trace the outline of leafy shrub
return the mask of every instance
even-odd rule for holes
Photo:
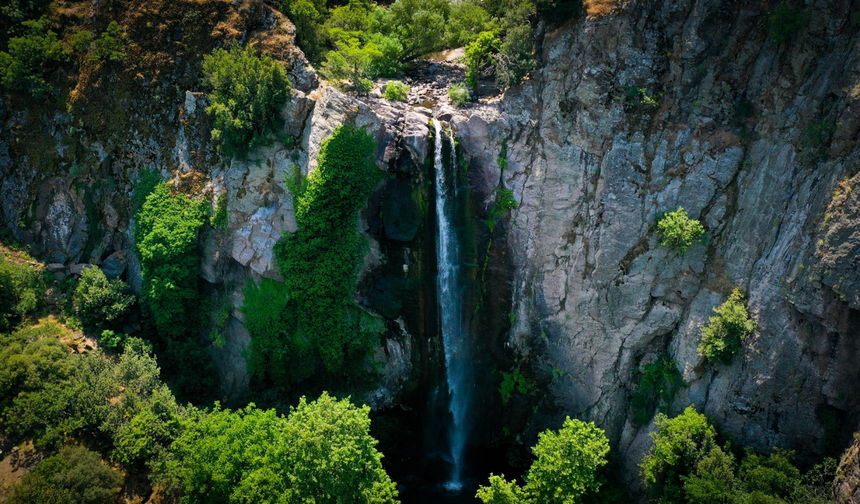
[[[686,384],[677,368],[677,364],[667,356],[662,356],[655,361],[643,366],[638,378],[638,386],[631,398],[631,407],[635,422],[639,425],[644,425],[651,420],[656,410],[667,407],[678,390]]]
[[[513,482],[505,481],[504,476],[498,477],[491,475],[489,487],[481,487],[476,494],[484,503],[501,504],[544,504],[578,502],[587,493],[599,491],[601,483],[597,476],[598,471],[607,463],[607,456],[610,449],[608,440],[604,432],[592,423],[587,423],[568,417],[559,431],[555,432],[550,430],[540,433],[538,442],[533,449],[536,458],[525,477],[526,483],[522,490]]]
[[[98,454],[81,446],[69,446],[62,449],[58,454],[45,459],[38,464],[33,471],[24,475],[21,482],[13,487],[9,504],[54,503],[59,504],[110,504],[119,492],[123,479],[120,473],[112,469],[103,462]]]
[[[280,9],[285,12],[296,27],[296,42],[311,60],[315,59],[319,52],[323,34],[322,25],[328,12],[326,0],[281,0]]]
[[[445,47],[445,31],[440,29],[428,29],[428,27],[445,27],[451,10],[451,4],[446,0],[397,0],[390,7],[392,22],[397,38],[402,42],[404,49],[404,59],[409,60],[422,55],[441,50]]]
[[[262,411],[251,405],[235,412],[216,408],[212,413],[195,413],[185,423],[184,430],[170,447],[168,455],[156,470],[156,481],[182,493],[184,502],[195,503],[260,502],[303,502],[307,500],[328,503],[342,502],[343,496],[349,496],[349,502],[368,503],[394,503],[398,492],[380,464],[382,456],[375,448],[376,442],[369,434],[369,407],[356,408],[346,400],[337,400],[324,393],[317,401],[309,402],[303,398],[287,418],[277,415],[274,410]]]
[[[535,46],[533,40],[532,27],[528,24],[522,24],[509,29],[505,35],[497,56],[496,79],[501,85],[511,87],[519,85],[523,80],[536,66],[536,59],[534,55]]]
[[[448,91],[448,96],[452,104],[461,108],[466,107],[471,101],[470,92],[464,83],[457,83],[452,85],[451,85]]]
[[[802,10],[793,8],[786,3],[781,3],[773,8],[767,13],[766,24],[769,39],[777,43],[785,42],[799,33],[804,29],[808,21],[808,17]]]
[[[373,55],[370,60],[367,71],[367,76],[372,78],[387,77],[393,77],[401,72],[403,68],[403,56],[404,48],[398,39],[394,37],[390,37],[377,33],[371,33],[368,38],[369,42],[375,45],[378,52]]]
[[[11,330],[15,325],[24,318],[35,313],[41,306],[43,301],[45,286],[40,274],[36,268],[28,264],[18,264],[9,259],[4,252],[0,249],[0,333]]]
[[[451,2],[450,11],[445,28],[445,46],[450,47],[465,47],[477,39],[481,33],[491,31],[494,24],[488,12],[476,2]]]
[[[690,406],[681,414],[671,419],[660,412],[655,420],[658,430],[650,434],[654,442],[642,461],[640,467],[646,486],[652,491],[657,490],[667,503],[681,501],[683,494],[682,488],[684,478],[697,470],[699,463],[717,447],[716,432],[706,417]]]
[[[394,101],[405,102],[410,89],[410,87],[398,81],[389,81],[381,97],[390,101]]]
[[[140,259],[143,278],[143,299],[152,317],[159,334],[170,337],[186,335],[194,325],[198,297],[197,280],[199,273],[199,254],[197,238],[198,230],[204,223],[207,215],[205,202],[195,200],[183,194],[172,194],[167,183],[160,183],[146,198],[143,205],[136,214],[135,239]]]
[[[696,242],[703,239],[705,232],[704,228],[698,220],[690,219],[683,207],[679,207],[676,211],[666,213],[658,220],[657,227],[658,232],[661,236],[660,243],[677,251],[680,255],[684,255],[688,248]]]
[[[22,23],[27,20],[38,19],[45,14],[51,0],[5,0],[0,7],[0,47],[5,46],[5,43],[9,37],[17,36],[21,34],[23,28]]]
[[[118,333],[110,329],[106,329],[101,332],[99,339],[99,344],[103,347],[109,349],[117,349],[121,347],[126,335],[122,333]]]
[[[210,223],[213,228],[220,229],[226,229],[228,225],[228,214],[227,207],[228,203],[227,194],[226,192],[219,195],[216,202],[215,210],[211,218]]]
[[[108,26],[106,31],[102,33],[100,37],[92,42],[92,51],[89,58],[99,62],[118,62],[124,60],[126,56],[125,50],[128,40],[128,36],[119,24],[115,21],[111,21]]]
[[[336,84],[341,85],[344,81],[349,80],[355,90],[361,94],[366,94],[372,88],[372,84],[367,78],[370,74],[371,64],[384,56],[375,43],[371,42],[364,44],[357,38],[350,38],[345,40],[337,41],[336,50],[330,51],[326,54],[326,60],[322,66],[322,71],[325,76]]]
[[[500,393],[502,397],[503,404],[507,405],[515,390],[523,395],[533,393],[537,387],[523,375],[520,370],[519,364],[508,372],[502,372],[502,382],[500,386]]]
[[[659,105],[659,101],[657,97],[649,93],[648,88],[637,86],[626,86],[625,89],[627,99],[630,104],[651,109],[656,109]]]
[[[328,371],[338,371],[343,364],[345,356],[354,353],[363,357],[375,341],[366,334],[352,330],[347,319],[347,308],[352,305],[352,297],[356,287],[358,271],[366,244],[356,225],[356,213],[364,205],[382,177],[374,162],[375,143],[366,130],[344,125],[338,127],[321,145],[318,157],[318,166],[306,180],[298,175],[287,183],[294,200],[298,232],[286,235],[276,246],[279,269],[294,305],[298,330],[314,349]]]
[[[723,502],[734,502],[733,497],[736,490],[735,461],[731,452],[726,452],[717,445],[697,463],[694,473],[686,478],[683,485],[683,490],[689,502],[694,503]]]
[[[113,459],[129,467],[139,467],[148,462],[155,462],[178,436],[182,430],[187,413],[184,409],[178,406],[170,390],[162,385],[154,389],[151,394],[135,414],[118,428],[114,440]]]
[[[266,144],[281,124],[280,110],[288,100],[291,86],[284,67],[267,55],[261,55],[249,46],[242,48],[234,42],[228,50],[218,49],[204,58],[203,69],[205,82],[210,89],[209,98],[211,103],[206,112],[214,117],[213,140],[220,143],[221,150],[228,156],[246,151],[257,146]]]
[[[477,81],[479,72],[493,63],[495,55],[497,55],[500,49],[500,42],[495,32],[489,31],[485,31],[478,34],[474,41],[465,46],[465,51],[464,60],[467,67],[466,79],[465,84],[474,90],[477,90]]]
[[[47,18],[43,17],[37,21],[33,20],[23,22],[24,35],[10,39],[8,43],[8,52],[0,52],[0,84],[9,89],[27,92],[35,98],[53,89],[44,78],[44,73],[56,63],[63,60],[64,54],[62,42],[58,40],[56,33],[48,29],[49,23]]]
[[[745,296],[741,288],[735,288],[723,304],[714,309],[715,316],[709,317],[709,324],[702,328],[702,338],[697,351],[709,360],[729,363],[733,354],[740,350],[744,339],[755,329],[756,323],[750,319],[746,304]]]
[[[80,280],[75,292],[75,303],[78,316],[84,325],[89,328],[112,327],[121,322],[135,301],[135,297],[130,293],[128,285],[120,279],[108,280],[103,271],[96,266],[90,266],[83,269]]]
[[[52,322],[44,322],[37,326],[29,327],[7,336],[0,336],[2,343],[0,353],[0,432],[24,435],[36,434],[44,429],[45,423],[53,416],[52,411],[59,402],[57,397],[51,397],[54,391],[75,372],[74,357],[58,339],[63,333],[63,328]]]
[[[511,210],[518,208],[519,204],[514,197],[513,192],[510,190],[499,186],[496,190],[496,197],[490,209],[489,216],[485,223],[487,225],[491,232],[493,231],[497,220],[503,217]]]

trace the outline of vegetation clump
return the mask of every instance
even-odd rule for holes
[[[484,504],[545,504],[579,502],[584,495],[598,492],[602,483],[598,477],[598,472],[607,462],[607,456],[610,449],[608,440],[604,432],[593,424],[567,417],[561,429],[556,432],[549,430],[539,434],[539,439],[533,450],[536,458],[525,477],[526,484],[522,487],[515,482],[505,480],[504,476],[490,475],[489,486],[481,486],[476,495]]]
[[[65,58],[63,43],[58,39],[57,34],[49,29],[49,21],[45,16],[38,20],[23,21],[24,32],[21,36],[8,39],[8,50],[0,53],[0,83],[8,89],[26,92],[34,97],[38,97],[47,92],[51,92],[53,88],[46,81],[44,74]]]
[[[471,96],[469,90],[465,84],[461,83],[458,83],[451,85],[448,91],[448,96],[452,104],[460,108],[466,107],[471,101]]]
[[[405,102],[408,94],[410,90],[409,86],[399,81],[391,81],[387,83],[381,97],[390,101],[394,101]]]
[[[203,67],[204,79],[210,90],[207,111],[214,119],[212,137],[220,146],[225,155],[241,154],[252,148],[268,143],[281,124],[280,111],[289,98],[291,86],[284,67],[267,55],[259,53],[249,45],[243,48],[234,42],[229,49],[218,49],[204,58]]]
[[[12,493],[8,504],[56,503],[61,504],[110,504],[119,492],[123,479],[121,474],[104,463],[98,454],[82,446],[71,445],[63,448],[58,453],[43,460],[30,472],[24,475],[20,483],[12,487]]]
[[[677,367],[676,362],[666,356],[662,356],[655,361],[644,365],[639,373],[638,386],[631,398],[630,404],[635,422],[639,425],[644,425],[652,419],[655,411],[663,411],[669,404],[678,390],[686,385]]]
[[[128,285],[120,279],[109,280],[101,269],[95,266],[90,266],[83,269],[75,294],[75,303],[78,316],[86,328],[111,328],[121,321],[135,301],[134,295],[130,294]]]
[[[682,256],[695,242],[703,240],[705,233],[704,228],[698,220],[690,219],[683,207],[679,207],[676,211],[665,213],[658,221],[657,226],[657,230],[660,235],[660,243],[675,250]]]
[[[709,318],[709,324],[702,328],[702,338],[698,349],[699,353],[709,360],[729,363],[733,354],[740,350],[744,339],[755,330],[756,324],[749,316],[744,292],[739,288],[735,288],[723,304],[713,310],[715,314]]]
[[[381,322],[355,306],[352,300],[366,243],[357,226],[357,214],[382,178],[372,159],[376,146],[370,134],[363,129],[342,125],[321,143],[317,167],[306,179],[297,171],[287,182],[294,201],[298,231],[285,235],[275,248],[280,273],[284,279],[283,284],[265,280],[259,284],[246,287],[245,311],[252,340],[249,370],[253,376],[281,389],[316,374],[352,379],[364,373],[364,360],[378,340]],[[318,363],[323,366],[322,373],[317,373]]]
[[[0,249],[0,333],[13,329],[16,324],[26,317],[34,314],[42,306],[45,286],[39,271],[29,264],[14,262],[4,251]]]
[[[167,183],[160,183],[146,198],[145,202],[136,215],[135,240],[140,259],[143,278],[143,299],[149,310],[159,334],[174,337],[185,335],[192,327],[198,301],[199,252],[197,239],[198,231],[205,222],[207,215],[205,203],[180,193],[173,194]]]

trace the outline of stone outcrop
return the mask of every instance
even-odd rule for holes
[[[842,457],[837,470],[836,479],[834,483],[834,498],[838,504],[855,504],[860,503],[860,435],[856,435],[854,441]]]
[[[675,412],[692,403],[739,442],[765,451],[774,446],[792,447],[804,455],[820,453],[828,435],[844,440],[860,416],[860,396],[851,393],[860,377],[860,305],[856,286],[858,243],[857,199],[855,170],[860,154],[854,143],[860,122],[857,110],[860,38],[848,23],[849,2],[814,2],[803,35],[777,45],[761,27],[765,9],[732,2],[705,1],[693,3],[631,2],[610,16],[578,22],[547,33],[541,48],[543,63],[532,79],[500,99],[460,111],[448,109],[465,155],[471,159],[472,188],[482,194],[486,213],[501,182],[518,200],[505,241],[515,265],[509,341],[538,374],[555,376],[550,385],[557,413],[535,421],[533,431],[556,425],[563,414],[593,420],[608,431],[631,489],[639,485],[637,464],[647,446],[647,428],[631,424],[628,408],[635,368],[663,353],[673,357],[689,385],[674,400]],[[758,328],[729,366],[706,364],[696,350],[702,326],[734,285],[745,289]],[[681,256],[660,245],[653,227],[659,214],[682,206],[703,223],[710,239]],[[496,158],[506,145],[509,168],[501,174]],[[838,432],[825,432],[825,417],[835,418]],[[823,141],[808,131],[826,128]]]

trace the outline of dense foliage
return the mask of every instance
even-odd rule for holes
[[[686,384],[677,368],[676,362],[666,356],[662,356],[655,361],[642,366],[638,374],[638,385],[631,398],[630,404],[635,422],[639,425],[644,425],[652,419],[656,410],[663,412],[668,406],[677,391]]]
[[[289,309],[293,311],[298,333],[287,336],[301,345],[307,344],[329,372],[340,371],[348,356],[357,358],[361,361],[375,342],[375,335],[358,329],[358,320],[350,320],[350,306],[366,244],[357,227],[357,213],[378,184],[381,174],[373,162],[375,143],[367,131],[349,126],[339,126],[321,145],[318,157],[318,166],[305,180],[298,176],[289,183],[295,207],[298,232],[284,236],[276,247],[279,268],[291,299]]]
[[[689,407],[680,415],[671,419],[661,414],[657,418],[658,431],[652,433],[653,444],[641,463],[642,474],[656,502],[687,502],[696,504],[799,503],[829,503],[835,462],[828,459],[804,475],[793,463],[793,452],[776,448],[767,456],[757,454],[749,448],[739,454],[733,453],[729,444],[719,446],[717,433],[706,417]],[[741,457],[740,465],[736,462]]]
[[[704,228],[698,220],[690,219],[683,207],[679,207],[676,211],[666,213],[661,216],[657,224],[657,230],[661,237],[660,243],[677,251],[680,255],[684,255],[688,248],[698,241],[703,240],[705,233]]]
[[[30,472],[24,475],[20,484],[14,486],[9,504],[110,504],[119,492],[122,481],[121,474],[104,463],[98,454],[81,446],[69,446],[61,449],[59,453],[43,460]]]
[[[160,183],[146,198],[144,203],[136,214],[135,240],[140,259],[143,278],[143,298],[159,334],[173,338],[187,335],[193,327],[198,300],[199,250],[197,238],[198,230],[206,222],[207,210],[205,203],[180,193],[173,194],[167,183]]]
[[[62,42],[58,39],[57,34],[49,29],[49,22],[47,18],[43,17],[38,20],[23,21],[24,31],[21,36],[9,39],[7,52],[0,52],[0,84],[9,89],[27,92],[32,96],[37,97],[52,90],[43,74],[65,58]]]
[[[10,330],[26,316],[34,314],[42,306],[45,286],[38,270],[29,264],[16,262],[6,255],[5,251],[0,250],[0,333]]]
[[[559,432],[547,431],[540,434],[538,442],[533,449],[536,458],[525,477],[526,484],[522,487],[501,477],[491,475],[489,486],[481,487],[476,496],[486,504],[515,504],[519,503],[562,504],[579,502],[586,493],[593,493],[599,490],[601,483],[597,476],[599,469],[606,465],[609,451],[609,443],[604,432],[593,424],[567,418]]]
[[[405,102],[410,89],[410,87],[399,81],[389,81],[386,86],[381,97],[388,100],[393,101]]]
[[[709,324],[702,328],[702,337],[698,349],[699,353],[709,360],[718,362],[729,363],[733,354],[740,350],[745,339],[754,331],[756,324],[749,316],[744,293],[740,288],[734,288],[724,303],[713,310],[715,315],[709,318]]]
[[[468,88],[463,84],[452,84],[448,91],[448,96],[452,104],[460,108],[466,107],[471,101],[471,96]]]
[[[357,408],[345,400],[337,400],[324,393],[317,401],[307,402],[304,397],[288,417],[278,416],[273,410],[263,411],[251,405],[235,412],[217,409],[209,413],[196,412],[185,421],[183,431],[172,444],[166,457],[158,464],[156,480],[183,496],[182,503],[300,502],[312,496],[314,503],[343,502],[346,496],[349,502],[380,503],[395,502],[396,489],[381,466],[381,455],[375,448],[376,442],[369,434],[369,407]]]
[[[191,502],[341,502],[394,503],[398,492],[382,467],[375,440],[370,436],[369,407],[358,407],[325,394],[315,401],[301,400],[287,418],[252,406],[234,412],[216,407],[212,410],[180,406],[163,382],[150,346],[138,338],[127,338],[121,355],[110,357],[97,351],[81,354],[72,353],[64,342],[72,339],[71,331],[49,319],[0,338],[0,431],[8,439],[34,438],[37,448],[48,451],[67,446],[43,461],[12,490],[12,502],[111,503],[122,485],[122,475],[102,462],[103,457],[121,465],[126,472],[148,473],[168,501]],[[84,441],[99,454],[76,446]]]
[[[105,329],[113,327],[122,322],[123,318],[135,301],[135,297],[130,293],[128,284],[119,279],[108,280],[102,269],[94,266],[84,268],[75,293],[75,302],[78,315],[85,327],[97,329]]]
[[[207,111],[214,119],[212,137],[227,156],[267,143],[282,123],[279,112],[288,99],[291,86],[284,67],[267,55],[258,53],[250,46],[242,48],[234,42],[229,49],[218,49],[203,59],[204,80],[210,89]]]

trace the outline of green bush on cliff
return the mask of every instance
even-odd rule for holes
[[[366,244],[357,226],[357,211],[363,207],[381,179],[381,173],[374,164],[373,157],[376,146],[371,135],[362,129],[344,125],[338,127],[320,146],[317,169],[304,179],[298,174],[287,182],[294,200],[298,232],[285,235],[276,247],[279,269],[290,297],[299,334],[295,337],[307,342],[329,372],[340,371],[348,354],[364,355],[373,344],[366,332],[355,331],[348,314]]]
[[[785,42],[799,33],[804,29],[808,21],[808,16],[800,9],[794,8],[786,3],[780,3],[771,9],[766,16],[766,26],[768,34],[768,38],[774,42],[779,43]]]
[[[27,92],[32,96],[37,97],[52,90],[43,74],[65,57],[62,43],[54,32],[49,29],[49,21],[45,16],[38,20],[23,21],[24,33],[21,37],[11,38],[8,43],[8,50],[0,53],[0,84],[9,89]]]
[[[539,439],[533,450],[536,458],[525,477],[526,484],[522,487],[501,477],[490,475],[490,485],[479,489],[476,497],[486,504],[547,504],[580,502],[583,496],[597,492],[602,485],[597,472],[607,464],[607,456],[610,450],[609,442],[603,430],[590,423],[568,417],[559,431],[548,430],[539,434]]]
[[[630,404],[635,422],[639,425],[644,425],[652,419],[656,410],[663,410],[668,406],[677,391],[686,385],[678,369],[675,361],[666,356],[662,356],[653,362],[643,365],[638,375],[638,383],[636,391],[632,395]]]
[[[172,193],[167,183],[162,182],[147,196],[142,206],[136,214],[135,241],[140,258],[143,281],[142,298],[152,317],[159,334],[169,337],[178,337],[188,334],[197,322],[196,310],[198,302],[199,249],[197,238],[199,229],[207,221],[207,208],[205,203],[180,193]]]
[[[386,84],[382,97],[390,101],[394,101],[405,102],[410,89],[410,87],[399,81],[391,81]]]
[[[660,243],[677,251],[680,255],[684,255],[688,248],[698,241],[700,241],[704,238],[705,232],[704,228],[698,220],[690,219],[683,207],[679,207],[676,211],[663,214],[659,219],[657,225],[657,230],[661,237]]]
[[[210,104],[206,111],[214,118],[212,137],[220,146],[225,155],[231,156],[235,153],[242,153],[253,147],[266,144],[282,123],[280,110],[288,100],[291,86],[285,69],[280,63],[248,46],[243,49],[234,42],[229,49],[216,49],[212,54],[205,56],[203,64],[204,80],[210,89],[209,96]]]
[[[744,293],[740,288],[735,288],[724,303],[713,310],[715,315],[709,318],[709,324],[702,328],[702,338],[697,351],[710,361],[730,362],[732,355],[741,349],[743,341],[756,328],[756,323],[750,319]]]

